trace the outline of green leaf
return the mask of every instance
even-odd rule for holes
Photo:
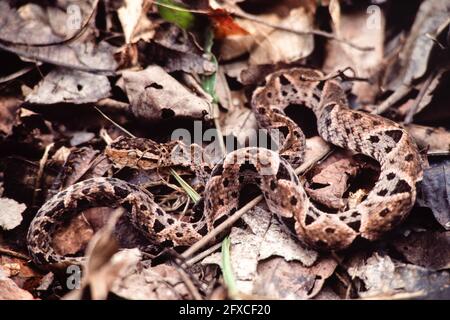
[[[180,176],[179,176],[177,172],[172,169],[171,168],[171,173],[175,178],[180,185],[186,192],[194,203],[195,203],[200,200],[200,196],[184,179]]]
[[[206,92],[210,94],[213,99],[214,104],[215,102],[216,104],[218,100],[215,89],[216,83],[216,73],[207,76],[203,76],[202,79],[202,87]],[[214,42],[214,34],[210,25],[207,29],[206,33],[204,49],[206,53],[208,53],[211,57],[210,61],[214,63],[216,67],[216,71],[218,67],[218,62],[216,58],[211,52],[212,47]]]
[[[216,85],[216,72],[212,74],[207,76],[203,76],[202,79],[202,87],[206,92],[210,94],[213,99],[213,102],[217,103],[218,99],[216,93],[215,87]],[[218,64],[217,60],[215,56],[211,54],[211,60],[215,65],[217,70]]]
[[[238,291],[234,277],[231,264],[230,247],[230,240],[228,236],[222,241],[221,254],[222,259],[221,264],[221,268],[225,284],[228,288],[228,292],[231,298],[237,297]]]
[[[174,24],[185,30],[192,28],[195,22],[195,16],[191,12],[187,11],[184,7],[172,0],[160,0],[156,2],[160,16],[165,20]]]

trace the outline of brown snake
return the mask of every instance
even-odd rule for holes
[[[315,248],[331,250],[347,248],[358,235],[373,241],[401,222],[407,215],[414,204],[416,195],[416,183],[422,179],[421,159],[417,148],[405,130],[397,124],[385,118],[349,109],[345,95],[337,79],[326,79],[321,72],[309,69],[297,68],[275,72],[267,77],[265,86],[256,89],[251,100],[260,128],[277,129],[283,133],[279,153],[263,148],[245,148],[229,153],[222,162],[215,166],[209,178],[205,173],[205,162],[199,161],[191,163],[168,156],[173,148],[181,148],[188,152],[198,152],[199,147],[188,147],[178,141],[165,144],[157,144],[146,139],[120,139],[107,148],[106,153],[118,166],[130,166],[143,169],[154,169],[160,166],[182,165],[187,166],[197,163],[193,168],[206,183],[204,194],[204,216],[196,221],[184,222],[175,219],[161,209],[154,201],[150,193],[126,182],[115,178],[94,178],[77,183],[57,194],[43,205],[32,222],[28,234],[28,248],[35,262],[41,264],[66,262],[80,263],[81,257],[60,256],[53,248],[52,239],[54,232],[67,218],[88,207],[107,205],[113,207],[124,206],[129,213],[132,223],[150,239],[159,242],[169,242],[174,245],[191,245],[231,214],[237,210],[240,191],[245,183],[252,182],[259,186],[271,211],[294,229],[299,238]],[[305,138],[298,125],[284,114],[284,108],[293,104],[305,105],[316,114],[318,131],[323,139],[337,146],[370,156],[381,164],[381,173],[374,187],[356,207],[342,212],[328,213],[318,209],[310,200],[293,169],[304,161]]]

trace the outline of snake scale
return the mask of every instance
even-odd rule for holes
[[[203,196],[204,211],[202,216],[188,222],[175,219],[156,204],[151,193],[124,181],[114,178],[95,178],[76,183],[54,196],[42,206],[31,223],[27,237],[29,252],[37,264],[70,263],[80,263],[82,257],[61,256],[53,249],[52,242],[55,230],[76,213],[87,208],[96,206],[125,207],[134,226],[150,239],[172,245],[191,245],[238,209],[240,191],[244,184],[251,182],[259,186],[271,212],[277,214],[283,222],[293,228],[298,238],[315,248],[326,250],[339,250],[347,247],[359,236],[373,241],[400,223],[407,215],[414,204],[416,195],[416,185],[422,178],[421,159],[416,145],[401,126],[383,117],[350,109],[340,81],[337,77],[327,79],[318,69],[294,68],[276,72],[266,77],[265,84],[254,91],[252,98],[252,107],[261,128],[278,130],[281,134],[279,151],[275,152],[268,149],[253,147],[242,148],[230,153],[210,171],[202,160],[190,162],[169,156],[175,147],[191,154],[202,151],[200,147],[187,146],[178,141],[160,144],[147,139],[120,138],[106,148],[106,155],[120,167],[127,166],[143,169],[153,169],[163,166],[182,165],[191,166],[206,184]],[[363,200],[352,209],[333,213],[322,211],[312,203],[293,169],[304,161],[305,137],[299,126],[283,112],[288,105],[303,105],[312,110],[316,116],[318,132],[323,139],[332,144],[373,158],[380,163],[381,172],[375,185]]]

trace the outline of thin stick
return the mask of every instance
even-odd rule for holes
[[[136,136],[135,136],[127,130],[121,126],[113,120],[110,118],[97,107],[95,106],[93,107],[104,117],[118,128],[128,135],[129,137],[136,138]]]
[[[180,267],[178,267],[177,270],[181,278],[185,284],[187,288],[190,292],[195,300],[204,300],[196,287],[192,281],[187,273]]]
[[[212,246],[206,250],[197,255],[190,259],[185,262],[186,266],[190,266],[194,264],[208,256],[217,250],[221,247],[221,243],[220,242]]]
[[[40,161],[39,162],[39,169],[37,174],[34,188],[33,193],[32,202],[33,206],[34,206],[37,194],[41,189],[39,187],[41,183],[41,180],[48,157],[50,150],[54,145],[54,143],[50,143],[50,144],[46,146],[42,157]]]
[[[248,211],[254,207],[264,198],[261,194],[250,201],[240,209],[238,210],[231,216],[205,236],[181,254],[182,258],[187,258],[209,243],[211,241],[218,235],[230,227],[236,222]],[[304,172],[319,160],[323,158],[330,150],[330,148],[325,148],[314,158],[309,161],[304,163],[299,167],[294,172],[298,175]]]
[[[384,101],[371,112],[373,114],[379,114],[383,113],[389,109],[395,103],[401,99],[407,94],[410,92],[411,88],[410,86],[403,84],[400,87]]]
[[[0,247],[0,254],[2,254],[17,258],[24,260],[30,260],[32,259],[28,256],[24,254],[17,252],[4,248]]]

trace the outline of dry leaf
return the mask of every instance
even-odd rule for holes
[[[145,47],[145,57],[149,64],[157,64],[161,66],[168,72],[183,70],[188,73],[210,75],[217,71],[216,65],[211,61],[211,57],[207,54],[195,43],[194,39],[186,34],[182,29],[170,24],[163,24],[157,31],[152,42]]]
[[[348,271],[352,277],[356,277],[362,280],[365,286],[366,290],[358,293],[363,297],[367,298],[371,297],[375,298],[381,296],[385,298],[400,293],[407,293],[420,297],[424,297],[435,292],[448,289],[450,282],[450,276],[448,272],[434,272],[414,265],[401,263],[391,259],[389,256],[381,256],[376,253],[364,261],[354,261]]]
[[[394,247],[405,257],[407,261],[413,264],[421,266],[434,271],[446,269],[450,269],[450,232],[421,232],[410,234],[397,239],[393,242]]]
[[[408,131],[414,138],[417,144],[427,149],[429,153],[450,152],[450,132],[445,129],[441,127],[436,127],[422,126],[414,124],[409,124],[406,128]]]
[[[166,120],[175,117],[189,117],[195,119],[204,119],[209,112],[210,108],[210,104],[205,100],[195,95],[188,90],[162,68],[156,65],[151,65],[144,70],[139,72],[127,71],[123,72],[124,87],[131,103],[131,112],[138,118],[149,121],[162,120]]]
[[[425,73],[428,67],[428,63],[432,49],[436,44],[431,37],[427,36],[427,34],[433,35],[443,23],[446,23],[450,13],[450,2],[438,0],[426,0],[421,4],[408,38],[399,55],[399,60],[388,69],[387,73],[386,82],[384,86],[391,90],[396,91],[401,84],[411,85],[413,81],[422,77]]]
[[[320,291],[326,279],[332,275],[337,265],[336,261],[329,258],[325,258],[318,261],[311,267],[304,267],[300,262],[288,262],[281,258],[277,257],[261,262],[258,268],[258,276],[255,282],[254,294],[279,299],[310,299],[317,295]]]
[[[143,7],[145,2],[144,0],[126,0],[122,6],[117,10],[117,13],[123,29],[126,43],[131,43],[135,30],[140,22],[140,18],[145,17],[145,12]]]
[[[0,31],[0,47],[5,50],[15,53],[22,57],[53,64],[58,66],[87,71],[108,72],[114,71],[117,65],[113,57],[113,47],[105,42],[101,42],[97,44],[90,42],[72,42],[65,44],[50,46],[42,46],[41,44],[57,43],[63,40],[61,36],[54,34],[46,19],[41,18],[47,16],[41,8],[33,4],[26,5],[20,8],[19,12],[14,9],[9,7],[8,2],[1,1],[0,4],[0,20],[8,22],[1,26]],[[32,7],[32,12],[37,12],[27,17],[22,14]],[[28,44],[37,44],[41,46],[31,46]]]
[[[115,294],[123,298],[133,300],[171,300],[192,299],[184,283],[175,267],[163,264],[153,267],[151,267],[142,263],[143,265],[136,268],[121,280],[116,282],[111,290]]]
[[[22,214],[25,210],[27,208],[25,204],[21,204],[12,199],[6,198],[0,198],[0,227],[4,230],[11,230],[21,224],[23,218]]]
[[[235,275],[237,288],[241,293],[250,294],[254,293],[258,264],[263,260],[275,255],[284,257],[284,259],[291,261],[301,261],[304,265],[311,266],[317,259],[318,253],[313,250],[307,248],[289,234],[285,229],[270,212],[257,206],[248,212],[243,218],[248,225],[249,229],[232,228],[230,236],[231,244],[231,262],[234,275]],[[201,262],[204,264],[221,264],[221,257],[219,252],[206,258]]]
[[[431,164],[431,167],[424,170],[423,179],[421,183],[421,195],[417,200],[419,204],[430,208],[432,211],[436,219],[445,229],[450,230],[450,159],[441,163]]]
[[[13,97],[2,97],[0,100],[0,138],[2,135],[9,136],[12,132],[13,128],[19,121],[18,113],[22,102],[18,99]]]
[[[34,300],[33,296],[29,292],[18,287],[14,281],[9,278],[6,274],[7,272],[0,265],[0,300]]]
[[[55,69],[50,72],[34,89],[26,98],[27,102],[39,104],[73,103],[78,104],[96,102],[101,99],[109,97],[111,88],[107,77],[80,71],[65,69]]]
[[[338,41],[329,41],[327,44],[327,53],[323,68],[325,72],[330,73],[337,70],[352,67],[358,77],[370,78],[376,74],[383,60],[384,44],[384,22],[385,18],[383,13],[378,6],[379,12],[375,12],[374,16],[370,16],[365,10],[357,10],[347,13],[343,13],[340,9],[338,1],[330,1],[330,8],[334,31],[337,37],[350,41],[364,47],[373,47],[374,49],[370,51],[364,51],[356,49]],[[373,103],[378,92],[379,88],[375,85],[365,82],[353,82],[352,91],[360,102],[367,103]],[[372,21],[376,14],[379,18],[378,21]]]
[[[251,52],[249,60],[250,64],[268,64],[280,62],[288,63],[307,57],[312,53],[314,46],[313,35],[299,35],[281,30],[274,30],[265,37],[265,39]],[[285,18],[280,21],[280,25],[302,31],[308,31],[312,29],[313,17],[312,12],[307,12],[302,6],[291,10],[288,17]]]

